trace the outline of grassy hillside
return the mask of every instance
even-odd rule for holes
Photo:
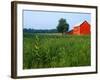
[[[23,49],[24,53],[22,54],[24,55],[23,58],[23,66],[24,64],[23,68],[25,69],[38,68],[44,68],[61,67],[65,67],[82,66],[86,66],[91,65],[90,56],[91,56],[90,47],[90,37],[89,35],[85,36],[66,35],[53,34],[53,35],[48,34],[44,35],[36,34],[33,35],[31,32],[31,34],[25,33],[24,34],[23,39],[24,37],[23,46],[24,48]]]

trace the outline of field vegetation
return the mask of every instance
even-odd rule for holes
[[[43,34],[39,33],[35,34],[31,33],[24,33],[23,36],[23,52],[24,50],[23,55],[23,69],[40,68],[47,68],[64,67],[72,67],[87,66],[91,65],[91,59],[90,44],[91,46],[90,41],[90,35],[65,35],[59,34],[55,33],[57,34],[51,33],[52,34],[45,33]]]

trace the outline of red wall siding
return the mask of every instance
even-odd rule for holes
[[[90,24],[89,24],[86,22],[83,23],[85,24],[80,25],[80,33],[84,35],[86,34],[90,34]]]
[[[74,27],[73,32],[73,34],[80,35],[80,27],[78,26],[76,27]]]

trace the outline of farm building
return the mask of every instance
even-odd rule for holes
[[[70,34],[81,35],[85,35],[90,34],[91,30],[90,32],[90,24],[86,21],[83,22],[83,23],[77,26],[76,26],[70,31],[67,33]]]

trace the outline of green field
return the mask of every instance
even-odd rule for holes
[[[91,57],[90,50],[91,52],[90,47],[91,46],[90,39],[90,35],[79,36],[77,35],[68,35],[52,34],[54,35],[46,34],[38,34],[28,33],[24,33],[23,38],[24,39],[23,42],[23,69],[40,68],[45,68],[62,67],[74,67],[79,66],[77,67],[82,66],[90,66],[91,64]]]

